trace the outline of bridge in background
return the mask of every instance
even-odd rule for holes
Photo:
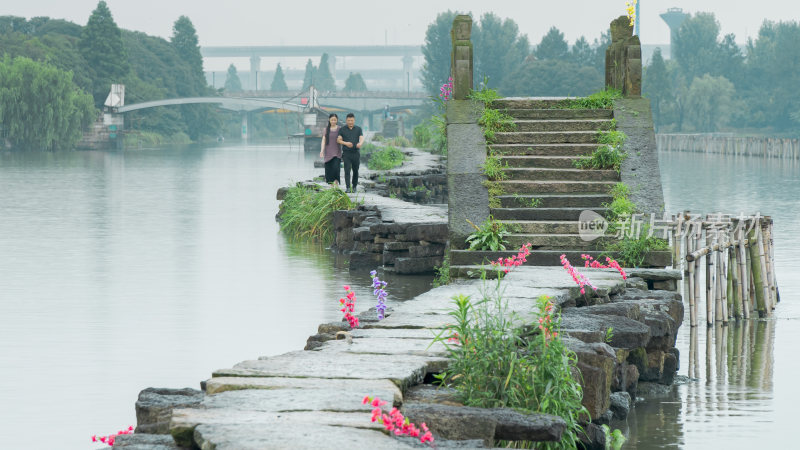
[[[402,62],[402,73],[399,69],[396,73],[398,78],[407,83],[406,90],[410,90],[414,57],[422,57],[422,47],[415,45],[354,46],[320,45],[310,45],[308,46],[213,46],[201,47],[201,53],[204,58],[237,58],[246,57],[250,59],[250,71],[248,81],[248,88],[255,91],[262,57],[307,57],[318,58],[324,53],[329,54],[329,67],[331,72],[336,80],[336,57],[400,57]]]

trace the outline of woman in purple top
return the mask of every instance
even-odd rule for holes
[[[340,182],[340,171],[342,156],[342,151],[340,146],[337,142],[339,132],[338,121],[338,117],[335,113],[329,114],[329,121],[322,139],[321,146],[320,157],[324,159],[325,173],[325,179],[326,183],[332,183],[337,187]]]

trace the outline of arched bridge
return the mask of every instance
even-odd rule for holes
[[[179,98],[156,100],[132,104],[118,107],[115,112],[124,113],[144,109],[163,106],[195,104],[214,104],[223,109],[242,112],[251,112],[267,110],[285,110],[285,112],[302,112],[307,108],[306,106],[273,99],[249,98],[217,97],[189,97],[187,98]]]

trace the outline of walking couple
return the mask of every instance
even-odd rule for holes
[[[355,117],[353,113],[348,113],[346,117],[346,126],[338,127],[338,117],[335,113],[329,115],[328,124],[322,137],[320,156],[325,162],[325,183],[334,183],[337,187],[340,183],[340,164],[344,162],[346,192],[355,192],[358,184],[358,172],[360,164],[360,149],[364,141],[364,136],[361,128],[355,125]],[[349,177],[352,169],[352,183]]]

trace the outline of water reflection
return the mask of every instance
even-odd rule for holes
[[[736,448],[738,439],[752,439],[762,431],[759,423],[765,421],[772,408],[773,366],[772,360],[776,320],[748,320],[706,327],[691,328],[688,334],[688,379],[662,396],[639,402],[627,422],[614,425],[629,432],[630,441],[625,448],[643,449],[672,448]],[[735,435],[724,430],[736,430]]]

